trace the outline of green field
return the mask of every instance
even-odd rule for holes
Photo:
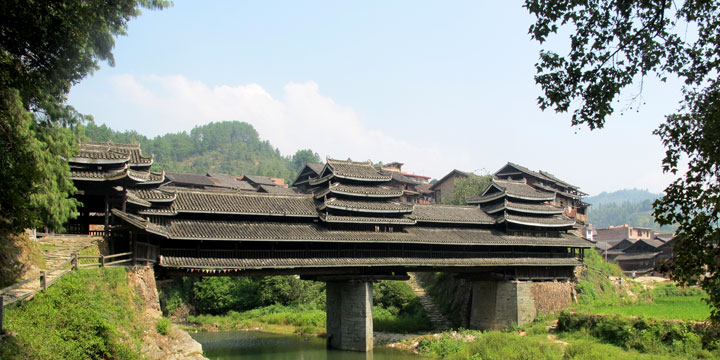
[[[668,320],[675,319],[689,321],[706,321],[711,313],[708,306],[704,301],[704,296],[668,296],[654,299],[652,303],[642,303],[619,306],[600,306],[592,308],[592,312],[598,314],[613,314],[629,316],[638,316],[657,319]]]

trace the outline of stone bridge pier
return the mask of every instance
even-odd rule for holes
[[[470,328],[482,330],[497,330],[528,323],[534,321],[537,315],[535,304],[531,289],[533,281],[521,281],[491,280],[489,281],[473,281],[469,324]]]
[[[345,281],[328,281],[326,288],[326,304],[328,345],[333,348],[344,350],[367,352],[372,351],[373,345],[372,295],[373,284],[370,280],[347,280]]]

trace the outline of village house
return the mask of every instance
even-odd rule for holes
[[[431,177],[404,172],[402,170],[403,163],[395,162],[381,165],[377,168],[381,174],[390,175],[392,178],[387,186],[403,190],[403,194],[400,199],[400,201],[408,203],[425,205],[433,203],[433,195],[430,186],[429,181]]]
[[[433,192],[434,203],[446,203],[454,198],[454,190],[456,181],[477,175],[471,173],[454,169],[435,183],[428,189]]]

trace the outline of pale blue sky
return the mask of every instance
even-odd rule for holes
[[[174,7],[161,11],[149,11],[129,23],[128,35],[116,40],[114,69],[106,65],[71,90],[70,105],[117,130],[133,129],[150,136],[177,131],[190,131],[194,126],[221,120],[246,120],[285,155],[308,147],[324,156],[344,159],[404,162],[406,170],[438,178],[455,168],[468,171],[495,171],[508,161],[553,173],[592,194],[634,187],[660,192],[671,179],[661,173],[662,145],[650,132],[678,105],[679,84],[660,86],[652,78],[646,81],[643,94],[646,103],[639,112],[627,111],[610,119],[605,130],[591,132],[585,128],[570,128],[569,115],[540,111],[535,104],[540,91],[532,80],[539,47],[526,32],[533,19],[521,6],[522,1],[506,2],[453,1],[449,2],[409,1],[319,2],[242,1],[212,2],[176,1]],[[630,88],[620,105],[638,91]]]

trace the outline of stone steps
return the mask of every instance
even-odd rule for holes
[[[432,300],[431,298],[417,281],[415,276],[413,273],[409,273],[410,278],[408,282],[415,293],[434,327],[437,330],[447,330],[452,328],[451,324],[443,314],[439,310],[436,304]]]
[[[97,241],[101,240],[102,237],[83,235],[49,235],[35,240],[40,245],[53,245],[42,251],[45,261],[45,269],[54,269],[71,257],[73,253],[83,250]],[[17,288],[8,291],[3,294],[5,303],[13,302],[16,299],[24,297],[39,290],[41,286],[39,278]],[[59,277],[63,269],[48,272],[46,282],[50,283],[54,280]],[[32,298],[31,294],[28,298]]]

